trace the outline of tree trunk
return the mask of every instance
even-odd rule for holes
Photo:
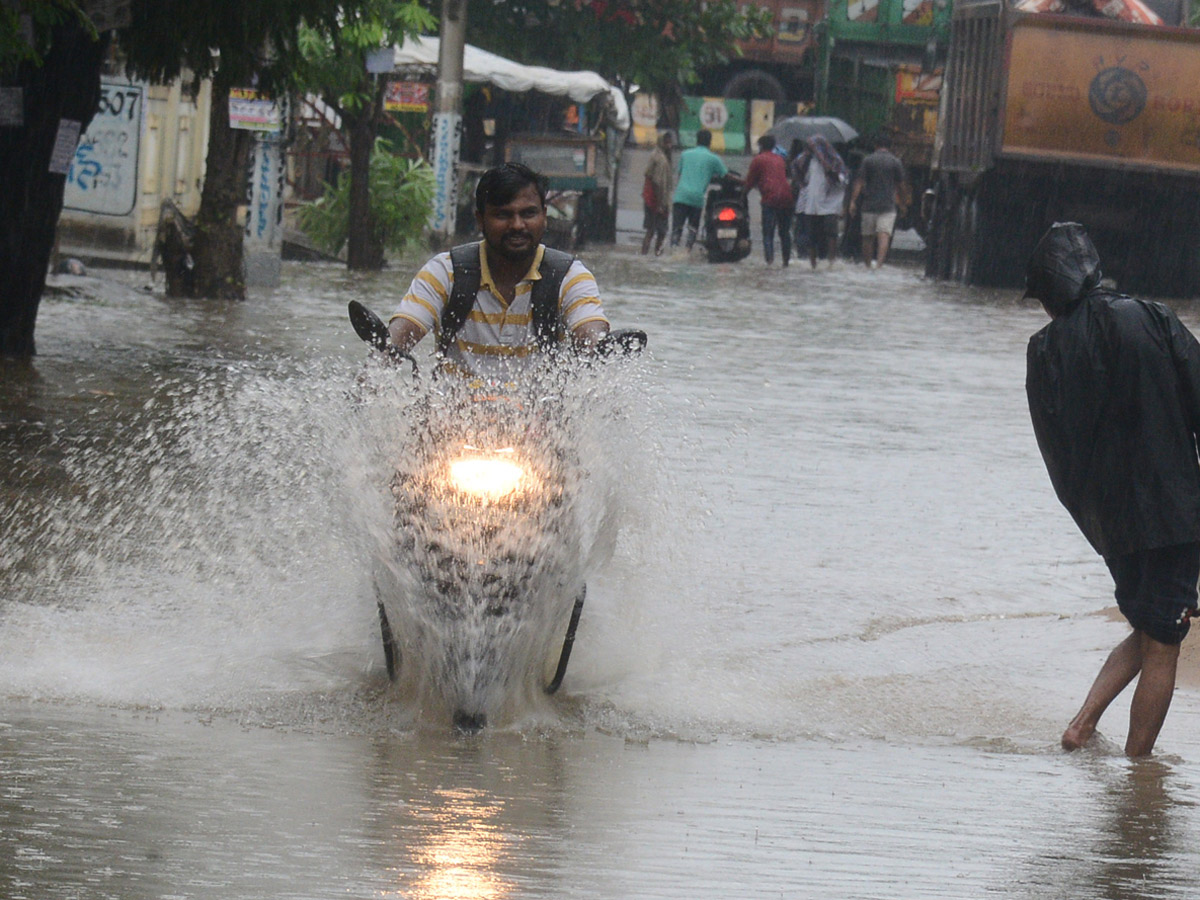
[[[248,173],[253,137],[250,131],[230,128],[228,102],[231,85],[229,78],[218,69],[213,82],[205,179],[196,224],[196,233],[193,255],[195,266],[193,296],[200,298],[229,299],[245,299],[243,260],[243,228],[238,219],[238,206],[247,202]]]
[[[0,127],[0,355],[27,358],[35,354],[34,328],[63,202],[66,176],[48,171],[61,119],[76,121],[84,133],[99,107],[101,67],[108,44],[107,33],[96,42],[74,21],[53,28],[51,47],[40,68],[25,62],[7,77],[0,78],[0,84],[24,89],[24,124],[20,127]]]
[[[347,265],[350,270],[381,270],[384,264],[384,246],[378,235],[370,205],[370,160],[374,147],[382,105],[382,89],[377,89],[371,108],[356,116],[350,123],[350,186]]]

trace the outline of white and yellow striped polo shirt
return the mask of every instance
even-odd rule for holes
[[[541,277],[538,271],[545,248],[540,245],[528,272],[517,285],[513,302],[508,305],[496,289],[488,266],[484,244],[480,242],[480,286],[474,306],[447,351],[450,362],[478,376],[503,379],[518,374],[528,356],[538,351],[532,323],[531,302],[532,283]],[[420,270],[389,320],[404,318],[416,324],[426,333],[439,331],[444,309],[451,292],[453,269],[449,251],[431,258]],[[585,322],[606,321],[594,275],[576,258],[563,280],[559,296],[560,315],[568,335]]]

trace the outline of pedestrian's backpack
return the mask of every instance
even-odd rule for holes
[[[561,322],[559,298],[562,283],[575,258],[568,253],[545,247],[539,269],[540,279],[534,281],[531,290],[531,315],[534,334],[539,348],[544,351],[551,350],[557,342]],[[473,307],[481,284],[480,250],[479,241],[454,247],[450,252],[453,269],[453,286],[442,315],[437,345],[438,354],[445,354]]]

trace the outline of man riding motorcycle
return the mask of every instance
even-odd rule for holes
[[[541,244],[547,223],[545,179],[521,163],[507,163],[485,171],[476,188],[476,220],[484,240],[435,255],[420,269],[387,325],[391,342],[398,352],[407,352],[432,330],[436,332],[444,369],[501,381],[517,375],[537,352],[554,351],[566,337],[577,350],[590,350],[610,332],[594,277],[581,261]]]

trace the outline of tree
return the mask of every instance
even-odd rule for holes
[[[231,87],[255,86],[269,94],[286,90],[289,72],[299,59],[297,36],[302,21],[318,27],[335,27],[341,8],[354,6],[354,0],[256,0],[132,0],[132,25],[119,33],[120,44],[133,74],[162,84],[188,73],[197,88],[202,78],[213,78],[208,151],[193,256],[195,263],[194,296],[235,299],[245,298],[241,228],[236,216],[237,206],[245,200],[247,171],[254,135],[229,127],[228,102]]]
[[[770,35],[772,13],[767,9],[730,0],[712,0],[706,3],[687,0],[492,0],[472,5],[467,37],[473,44],[522,62],[566,69],[590,69],[614,81],[638,84],[644,89],[668,98],[678,96],[680,85],[696,82],[700,68],[724,62],[737,52],[736,41]]]
[[[400,251],[423,231],[434,194],[434,181],[432,169],[427,162],[395,155],[390,145],[382,138],[378,138],[372,155],[370,169],[370,221],[373,228],[369,241],[385,249]],[[325,196],[300,208],[299,215],[301,228],[321,247],[331,254],[337,254],[347,242],[352,217],[350,213],[351,187],[346,179],[341,179],[337,185],[326,185]]]
[[[340,114],[349,132],[350,158],[349,220],[347,264],[350,269],[378,270],[383,267],[385,247],[370,202],[371,160],[383,111],[385,82],[366,71],[367,53],[402,42],[406,36],[436,28],[437,21],[415,0],[366,0],[353,10],[347,10],[332,27],[323,30],[307,26],[300,31],[300,45],[304,62],[297,74],[298,83],[317,93]]]
[[[69,137],[84,132],[99,106],[101,65],[107,48],[107,37],[100,38],[74,0],[53,0],[0,6],[0,85],[5,91],[5,121],[0,121],[0,355],[25,358],[35,354],[34,328],[62,204],[65,185],[65,171],[52,171],[52,157],[62,134],[61,150],[74,150]]]

